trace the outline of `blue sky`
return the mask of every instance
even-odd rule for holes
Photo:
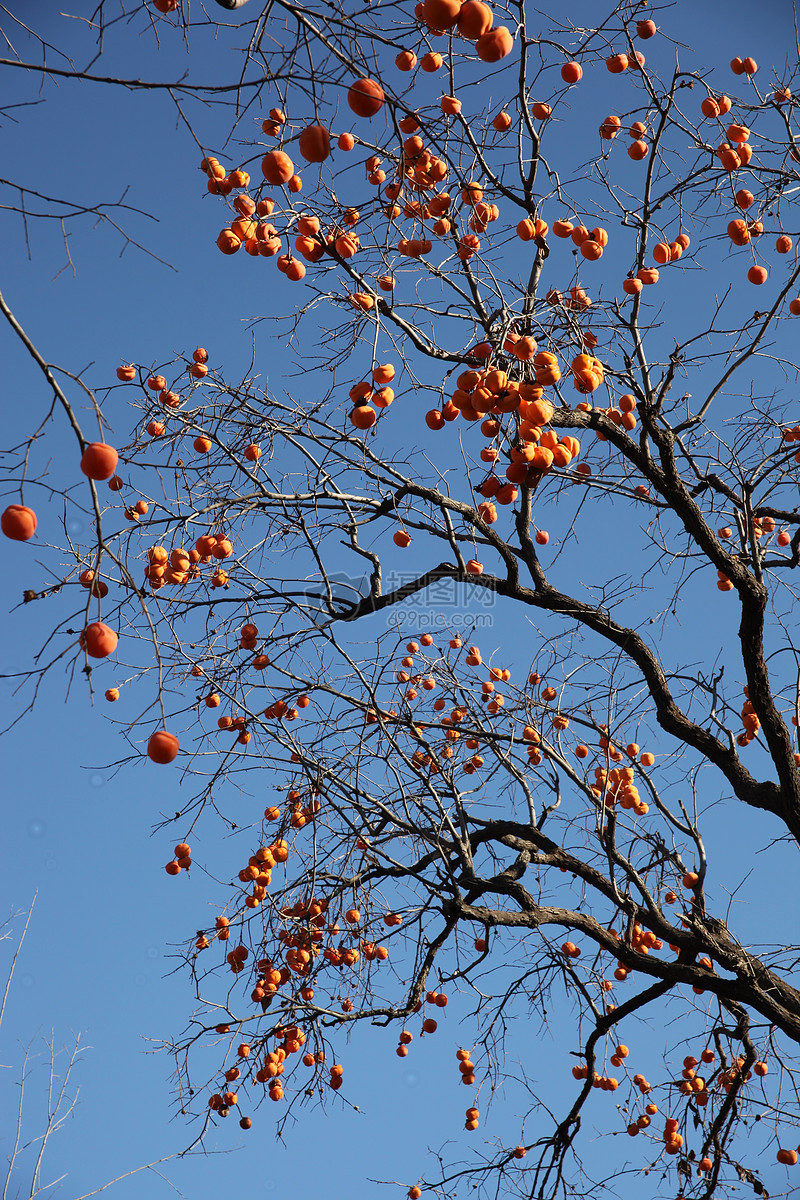
[[[60,1194],[79,1197],[126,1170],[185,1148],[195,1135],[170,1097],[170,1060],[156,1047],[184,1027],[190,997],[171,950],[208,918],[208,882],[201,866],[173,881],[162,871],[174,840],[170,830],[152,833],[162,813],[174,810],[175,775],[156,775],[145,762],[109,767],[125,750],[103,707],[65,667],[49,675],[35,706],[0,741],[5,800],[0,915],[36,904],[0,1033],[0,1107],[7,1113],[15,1100],[25,1044],[38,1054],[46,1037],[69,1047],[78,1035],[87,1047],[73,1075],[81,1094],[74,1115],[48,1151],[50,1177],[68,1175]],[[313,395],[279,322],[300,295],[268,264],[218,255],[213,242],[222,223],[220,205],[204,193],[198,150],[167,97],[66,81],[39,81],[7,67],[5,99],[24,106],[4,111],[5,174],[39,192],[83,204],[124,199],[140,212],[114,211],[124,228],[154,256],[123,242],[118,232],[88,215],[68,222],[69,265],[59,222],[29,219],[4,211],[0,291],[48,360],[82,372],[98,392],[112,385],[119,361],[159,364],[198,345],[207,346],[215,364],[234,378],[246,370],[253,348],[262,380]],[[458,1084],[454,1058],[467,1008],[454,1000],[435,1035],[398,1061],[392,1031],[358,1030],[346,1052],[347,1087],[324,1111],[306,1108],[280,1144],[270,1136],[276,1115],[264,1104],[249,1135],[225,1123],[200,1152],[162,1167],[174,1187],[189,1198],[228,1186],[346,1194],[354,1200],[376,1195],[375,1180],[397,1180],[407,1188],[427,1166],[424,1149],[446,1145],[452,1160],[467,1154],[462,1112],[470,1097]],[[789,4],[762,4],[755,28],[750,6],[707,3],[667,7],[658,20],[696,48],[695,67],[714,57],[714,86],[731,86],[727,62],[735,54],[752,53],[764,67],[794,54]],[[175,81],[188,66],[196,77],[227,80],[238,64],[234,38],[218,47],[197,32],[188,58],[180,33],[160,25],[160,45],[142,21],[112,29],[102,71]],[[45,586],[49,560],[41,545],[4,542],[0,605],[6,615],[7,669],[17,670],[58,609],[58,597],[21,606],[21,590]],[[1,329],[7,446],[23,438],[46,401],[38,372],[4,323]],[[694,616],[683,625],[681,652],[689,660],[700,653],[709,631],[734,633],[734,620],[698,580],[686,592]],[[529,1026],[515,1033],[513,1052],[526,1072],[548,1082],[566,1063],[558,1039]],[[85,64],[84,28],[59,16],[58,5],[11,5],[10,13],[35,19],[47,38]],[[59,514],[61,491],[75,475],[58,456],[67,432],[53,429],[51,439],[53,497],[37,505],[42,545]],[[518,1095],[501,1096],[481,1132],[507,1146],[523,1138]],[[740,915],[755,937],[763,916],[787,895],[776,870],[747,897],[758,904]],[[24,1127],[30,1138],[42,1127],[45,1067],[33,1067]],[[584,127],[605,104],[585,88],[568,120],[579,151]],[[190,106],[205,145],[220,150],[225,115]],[[110,393],[105,410],[121,439],[133,423],[120,390]],[[750,817],[734,831],[719,828],[730,856],[748,850]],[[0,682],[4,725],[15,717],[20,703],[13,679]],[[587,551],[576,543],[564,545],[565,571],[577,571]],[[619,1144],[597,1143],[597,1164],[619,1164]],[[12,39],[23,58],[38,60],[38,49],[14,27]],[[478,85],[489,109],[503,98],[493,79]],[[114,1187],[120,1199],[141,1195],[141,1176]],[[196,838],[200,862],[217,835],[213,827]],[[687,324],[699,313],[687,288],[681,314]],[[26,1166],[10,1187],[11,1197],[27,1195]],[[170,1184],[150,1176],[147,1191],[168,1196]],[[69,533],[80,539],[82,517],[71,515]],[[550,534],[559,534],[557,509],[547,513]],[[606,570],[601,555],[591,555],[587,570]],[[641,1030],[642,1039],[663,1037],[661,1029]]]

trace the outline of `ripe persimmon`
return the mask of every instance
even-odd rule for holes
[[[385,97],[384,89],[374,80],[367,78],[363,78],[352,84],[348,91],[347,98],[348,106],[358,116],[365,118],[370,118],[376,115],[383,106]]]
[[[27,541],[33,536],[37,526],[37,518],[33,509],[23,505],[9,505],[3,512],[0,518],[0,528],[5,536],[12,540]]]
[[[86,651],[89,656],[97,658],[104,658],[115,652],[118,642],[118,635],[107,625],[101,622],[94,622],[86,627],[80,637],[80,647]]]
[[[606,65],[607,69],[610,73],[617,74],[621,73],[628,69],[629,65],[628,55],[624,53],[619,53],[606,58]]]
[[[300,134],[298,140],[298,146],[301,155],[308,163],[321,163],[329,157],[331,151],[329,130],[321,124],[314,124],[305,128]]]
[[[80,464],[82,472],[90,478],[99,481],[108,479],[114,474],[118,460],[118,452],[113,447],[102,442],[88,443],[84,450]]]
[[[508,28],[504,26],[499,26],[479,36],[476,43],[476,52],[480,60],[489,64],[498,62],[510,54],[513,48],[513,38]]]
[[[468,40],[476,42],[481,36],[491,30],[493,22],[493,14],[491,8],[480,0],[466,0],[459,10],[457,18],[457,28],[462,37]]]
[[[287,183],[294,173],[294,164],[288,154],[279,150],[272,150],[267,153],[262,160],[261,165],[262,173],[267,182],[273,185],[281,185]]]
[[[160,730],[153,733],[149,739],[147,753],[151,761],[160,764],[168,764],[176,758],[179,750],[179,742],[176,736],[164,730]]]

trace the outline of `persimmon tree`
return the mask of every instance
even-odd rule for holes
[[[201,253],[231,281],[258,272],[280,349],[260,338],[252,370],[232,380],[219,369],[220,348],[129,346],[67,389],[46,358],[46,330],[24,329],[5,300],[2,311],[41,368],[43,419],[16,453],[4,534],[39,547],[50,576],[26,598],[51,604],[47,636],[26,665],[28,710],[57,670],[79,675],[114,722],[105,744],[158,786],[168,875],[186,876],[201,837],[204,900],[182,956],[194,996],[188,1029],[173,1039],[181,1108],[206,1130],[228,1116],[245,1128],[348,1096],[348,1034],[358,1024],[396,1029],[398,1056],[423,1055],[430,1036],[453,1038],[454,1126],[476,1140],[496,1088],[518,1089],[529,1114],[490,1146],[409,1167],[408,1194],[584,1195],[595,1186],[585,1127],[624,1137],[618,1193],[699,1196],[785,1191],[797,1160],[800,1003],[793,904],[752,921],[766,878],[793,871],[800,829],[799,664],[793,617],[800,540],[796,330],[800,301],[794,199],[800,180],[794,71],[744,58],[683,67],[686,21],[633,3],[547,20],[531,7],[453,0],[372,7],[252,2],[231,22],[168,2],[128,10],[176,42],[214,23],[229,63],[237,140],[216,151],[202,121],[191,79],[165,89],[199,142],[201,175],[184,186]],[[512,1078],[513,1039],[551,1023],[573,1098],[559,1105],[534,1063]],[[61,542],[45,460],[55,438],[72,466],[65,501],[91,514],[91,536]],[[229,885],[219,835],[234,832],[239,861]]]

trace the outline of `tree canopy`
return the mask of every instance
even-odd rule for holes
[[[171,349],[167,311],[162,345],[97,347],[94,366],[50,361],[46,313],[35,329],[16,318],[12,284],[0,307],[41,373],[25,439],[8,450],[3,533],[41,565],[24,598],[43,614],[41,643],[19,647],[17,727],[57,676],[91,691],[105,715],[104,756],[141,775],[176,887],[203,868],[197,920],[181,951],[192,1011],[170,1043],[190,1142],[224,1120],[283,1125],[310,1104],[360,1103],[348,1085],[348,1036],[358,1025],[396,1029],[397,1056],[424,1055],[429,1038],[452,1035],[463,1106],[447,1090],[458,1141],[431,1166],[420,1148],[409,1160],[408,1195],[588,1196],[600,1185],[613,1193],[697,1197],[785,1191],[798,1156],[798,942],[790,887],[800,829],[799,661],[792,614],[800,549],[797,347],[800,288],[795,197],[800,181],[794,33],[786,25],[793,64],[692,60],[689,9],[575,3],[548,17],[523,3],[245,4],[229,16],[172,0],[126,1],[113,16],[102,3],[86,28],[97,49],[85,66],[48,54],[3,62],[37,84],[118,89],[172,108],[178,136],[197,144],[198,177],[170,181],[171,220],[191,225],[193,253],[208,264],[208,289],[185,303],[236,306],[258,279],[250,364],[231,377],[216,346]],[[77,205],[13,181],[3,185],[11,218],[112,221],[129,252],[140,253],[135,191],[116,205]],[[137,34],[159,39],[159,66],[188,47],[188,65],[149,80],[117,68]],[[501,1088],[521,1115],[494,1143],[481,1143],[483,1117]],[[551,1032],[546,1063],[532,1061],[525,1042]],[[615,1135],[616,1179],[595,1142]]]

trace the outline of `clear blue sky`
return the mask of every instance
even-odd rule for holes
[[[6,1153],[24,1045],[40,1054],[45,1036],[69,1047],[78,1034],[88,1047],[73,1077],[81,1092],[74,1116],[50,1148],[45,1180],[67,1173],[60,1195],[75,1198],[139,1164],[183,1149],[194,1137],[170,1095],[170,1061],[156,1046],[184,1027],[190,996],[170,950],[206,919],[206,881],[201,868],[172,881],[162,871],[174,839],[169,831],[151,835],[162,811],[173,810],[174,775],[155,775],[144,762],[114,771],[122,744],[101,701],[92,708],[82,680],[65,669],[49,676],[35,707],[2,740],[3,815],[0,915],[37,903],[0,1034],[0,1154]],[[299,296],[272,269],[260,270],[242,255],[229,261],[213,247],[222,218],[197,169],[200,153],[167,97],[37,78],[5,67],[3,113],[4,175],[43,194],[91,204],[121,199],[143,212],[113,214],[155,257],[122,242],[118,232],[86,215],[68,222],[69,267],[61,225],[4,211],[0,291],[48,360],[84,374],[98,390],[111,383],[119,361],[162,362],[202,344],[232,378],[245,370],[255,344],[257,367],[275,388],[298,366],[269,321],[248,329],[248,318],[283,313]],[[192,1156],[161,1168],[180,1193],[193,1198],[218,1190],[249,1188],[364,1200],[377,1194],[374,1180],[397,1180],[406,1187],[433,1164],[424,1151],[446,1144],[453,1160],[468,1152],[462,1124],[468,1090],[458,1086],[453,1052],[460,1043],[458,1002],[453,1002],[436,1035],[402,1061],[395,1058],[393,1032],[359,1029],[344,1055],[348,1087],[326,1110],[304,1109],[300,1124],[287,1126],[283,1147],[271,1137],[275,1114],[263,1106],[249,1135],[230,1121],[208,1140],[209,1157]],[[752,6],[681,0],[658,21],[698,51],[684,65],[715,63],[714,86],[731,87],[727,61],[735,54],[752,53],[763,66],[795,56],[790,5],[774,1]],[[216,45],[197,35],[188,58],[181,34],[159,23],[160,46],[141,19],[110,29],[101,72],[175,81],[189,67],[194,78],[230,79],[239,67],[235,37]],[[22,589],[46,586],[48,558],[40,546],[3,542],[0,609],[5,612],[5,669],[17,669],[57,610],[58,598],[20,606]],[[47,401],[40,377],[5,324],[0,325],[6,446],[18,443]],[[12,3],[8,8],[84,65],[89,58],[82,24],[60,17],[58,5]],[[563,1047],[536,1027],[516,1030],[512,1054],[541,1080],[564,1071]],[[507,1146],[523,1138],[519,1101],[499,1099],[481,1133]],[[46,1073],[40,1065],[31,1074],[24,1129],[30,1138],[41,1128]],[[225,115],[194,107],[192,120],[207,146],[220,150]],[[114,1196],[169,1195],[167,1183],[139,1176],[116,1187]],[[39,48],[3,13],[0,24],[23,58],[38,62]],[[776,875],[763,881],[752,927],[786,892]],[[69,474],[58,460],[58,445],[73,447],[62,427],[52,435],[54,485],[62,488]],[[19,703],[13,680],[0,680],[4,726],[15,717]],[[58,497],[38,505],[42,543],[59,510]],[[619,1142],[598,1142],[598,1163],[619,1164]],[[578,101],[588,124],[596,124],[596,102],[587,88]],[[107,410],[124,435],[132,421],[113,398]],[[686,658],[703,637],[701,617],[685,634]],[[27,1177],[22,1170],[9,1195],[26,1197]],[[748,844],[744,817],[737,844]],[[715,606],[710,625],[726,620]],[[688,294],[684,318],[695,315]],[[503,98],[486,94],[487,108]]]

